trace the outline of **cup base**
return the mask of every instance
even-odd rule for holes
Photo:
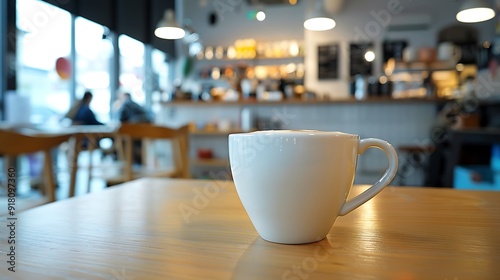
[[[277,244],[288,245],[297,245],[308,244],[318,242],[326,238],[326,236],[320,238],[315,240],[307,241],[301,241],[295,242],[274,240],[270,240],[265,238],[261,236],[260,236],[262,239],[268,242]]]

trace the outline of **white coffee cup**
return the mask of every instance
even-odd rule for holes
[[[337,217],[347,214],[372,198],[391,182],[397,171],[398,159],[394,148],[387,142],[379,139],[369,138],[360,140],[359,136],[340,132],[276,130],[277,131],[261,131],[229,135],[229,152],[231,169],[238,194],[255,228],[262,238],[268,241],[287,244],[298,244],[314,242],[324,239],[333,225]],[[354,180],[358,155],[372,147],[382,149],[389,159],[389,166],[382,178],[363,193],[347,201],[346,200]]]
[[[439,44],[438,49],[438,60],[441,61],[450,61],[454,63],[457,63],[461,58],[461,49],[457,46],[456,46],[451,42],[443,42]]]

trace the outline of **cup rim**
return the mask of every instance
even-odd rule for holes
[[[359,135],[336,131],[332,131],[310,130],[260,130],[256,131],[237,133],[233,133],[229,134],[229,137],[252,137],[264,135],[267,136],[277,136],[284,137],[282,136],[293,137],[312,137],[310,136],[319,137],[344,137],[349,138],[360,139]]]

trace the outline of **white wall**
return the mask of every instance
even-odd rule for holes
[[[436,104],[430,103],[350,103],[310,104],[306,105],[279,103],[274,104],[270,102],[263,105],[254,105],[249,107],[255,117],[262,118],[276,119],[282,122],[284,129],[308,129],[328,131],[339,131],[356,134],[363,138],[374,137],[387,140],[397,149],[403,145],[419,146],[431,142],[430,135],[436,116]],[[225,105],[213,105],[201,103],[188,103],[183,105],[179,104],[165,104],[157,117],[157,123],[172,127],[178,127],[190,122],[203,126],[208,123],[216,123],[221,120],[230,121],[234,129],[238,129],[240,125],[240,113],[244,105],[239,104]],[[367,184],[375,182],[383,173],[387,165],[387,160],[381,151],[370,149],[360,158],[356,180],[356,184]],[[228,158],[227,135],[203,136],[191,137],[190,148],[190,158],[196,158],[196,151],[200,148],[209,148],[213,150],[216,158]],[[421,169],[412,169],[405,182],[410,185],[424,185],[424,177]],[[400,167],[407,159],[406,155],[398,151],[400,159]],[[395,186],[400,181],[394,181]],[[197,174],[195,169],[192,174]]]
[[[283,6],[283,5],[264,7],[267,17],[265,21],[261,22],[246,19],[246,11],[258,9],[255,6],[251,7],[246,4],[246,0],[184,0],[184,18],[188,18],[192,21],[192,25],[201,36],[201,38],[206,45],[216,46],[218,45],[227,46],[233,44],[236,39],[253,38],[259,41],[272,41],[293,39],[302,40],[304,37],[304,30],[303,25],[306,3],[303,1],[294,6]],[[212,12],[217,12],[220,16],[219,22],[214,26],[208,25],[208,16]],[[207,3],[203,6],[199,4],[203,2]],[[234,7],[229,3],[235,3]]]
[[[408,41],[409,45],[417,48],[426,46],[433,47],[437,46],[437,32],[444,27],[459,23],[454,19],[462,1],[440,0],[442,1],[424,0],[415,1],[409,0],[354,0],[346,2],[342,10],[333,16],[338,25],[333,30],[322,32],[305,31],[306,53],[306,84],[309,89],[334,96],[346,96],[349,88],[349,55],[348,50],[350,42],[362,41],[365,35],[375,42],[377,57],[381,57],[382,42],[386,39],[404,39]],[[340,73],[342,77],[336,81],[318,81],[316,67],[316,47],[321,44],[326,44],[335,42],[341,43]],[[429,29],[420,31],[392,32],[388,33],[383,26],[386,21],[377,20],[373,14],[381,14],[381,10],[387,11],[391,16],[389,23],[402,17],[408,17],[417,14],[426,14],[430,16],[431,24]],[[495,36],[494,19],[490,21],[471,25],[479,30],[481,40],[490,40]],[[377,59],[374,66],[375,74],[380,74],[381,61]],[[361,30],[363,35],[356,31]]]
[[[205,44],[214,46],[221,45],[226,46],[232,44],[236,39],[249,38],[254,38],[259,41],[272,41],[290,39],[305,40],[306,46],[306,85],[310,90],[337,97],[347,96],[349,75],[348,46],[350,42],[359,41],[360,36],[356,34],[356,30],[365,30],[372,27],[372,33],[368,32],[368,36],[373,35],[373,39],[376,43],[376,52],[380,58],[381,42],[385,39],[406,39],[413,47],[436,46],[437,31],[446,26],[457,23],[455,16],[462,1],[442,0],[421,0],[417,1],[407,0],[346,0],[341,10],[333,15],[337,25],[335,29],[323,32],[317,32],[305,31],[302,24],[307,10],[312,6],[312,0],[302,0],[295,6],[274,6],[264,7],[267,17],[264,22],[252,21],[245,18],[247,10],[259,8],[248,6],[246,0],[184,0],[184,18],[189,18]],[[394,17],[405,17],[417,14],[428,14],[432,20],[429,30],[405,32],[395,32],[387,33],[382,27],[379,34],[373,24],[378,24],[372,13],[380,13],[381,10],[394,11],[402,11],[397,15],[391,12],[391,21],[398,20]],[[317,46],[321,44],[336,43],[341,43],[340,72],[340,80],[317,81]],[[495,21],[491,20],[487,22],[471,25],[479,30],[481,40],[491,40],[495,35]],[[209,27],[208,16],[213,10],[222,16],[217,25]],[[382,64],[376,60],[374,73],[378,74]],[[388,9],[388,5],[394,5],[395,9]]]

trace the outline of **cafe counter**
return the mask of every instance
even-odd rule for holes
[[[197,167],[192,170],[194,175],[201,174],[214,169],[214,162],[218,162],[221,168],[227,168],[228,151],[227,146],[227,135],[234,132],[241,132],[249,130],[282,129],[304,129],[346,132],[359,135],[361,138],[374,137],[387,140],[395,146],[421,145],[430,141],[430,132],[435,121],[439,106],[446,102],[440,99],[399,99],[374,98],[365,100],[347,99],[321,100],[291,100],[272,102],[240,101],[232,102],[175,101],[162,103],[157,107],[156,122],[163,125],[177,127],[190,122],[197,132],[191,134],[190,155]],[[380,167],[380,161],[384,159],[382,152],[375,150],[371,150],[366,152],[358,167],[357,183],[368,183],[379,178],[385,169]],[[211,150],[214,157],[213,161],[200,161],[197,154],[200,149]],[[407,184],[420,185],[424,183],[415,178],[423,178],[417,169],[413,175],[415,179],[407,178]],[[207,163],[204,168],[198,168],[203,162]]]

